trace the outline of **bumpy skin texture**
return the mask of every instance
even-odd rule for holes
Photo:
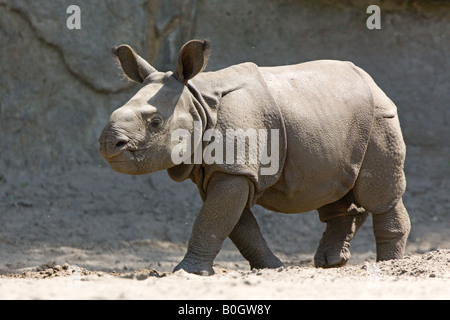
[[[212,265],[226,237],[230,238],[253,268],[275,268],[283,265],[268,247],[250,210],[254,203],[278,212],[297,213],[318,209],[320,220],[327,224],[314,259],[316,267],[336,267],[344,265],[350,257],[350,242],[368,215],[372,213],[378,260],[402,258],[410,228],[409,217],[401,199],[406,185],[403,169],[405,148],[395,106],[366,72],[348,62],[322,60],[282,67],[259,67],[252,63],[245,63],[213,72],[202,72],[208,57],[209,45],[207,41],[193,40],[183,46],[175,72],[159,73],[127,45],[113,49],[126,75],[144,86],[130,101],[113,113],[100,138],[100,151],[115,171],[131,174],[144,174],[166,169],[173,180],[182,181],[189,178],[197,185],[204,203],[195,221],[185,257],[175,269],[208,276],[214,272]],[[195,150],[203,151],[211,141],[195,142],[188,157],[192,162],[175,165],[169,155],[178,142],[171,141],[171,133],[179,127],[200,136],[209,129],[215,129],[225,137],[227,129],[255,129],[278,130],[278,143],[269,148],[279,155],[269,174],[262,173],[269,167],[261,162],[194,163]],[[194,122],[202,124],[200,129],[194,126]]]

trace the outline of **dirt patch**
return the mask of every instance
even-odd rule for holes
[[[52,265],[52,263],[47,263],[33,270],[27,270],[22,273],[16,274],[10,274],[0,275],[0,279],[47,279],[59,277],[84,276],[93,276],[102,277],[107,275],[127,279],[145,280],[149,277],[163,277],[167,275],[167,273],[161,273],[153,269],[141,269],[129,272],[118,272],[114,271],[109,273],[102,271],[91,271],[79,266],[66,264],[62,265]]]
[[[264,269],[254,269],[250,271],[241,271],[241,275],[251,274],[262,275],[263,273],[270,274],[275,272],[280,273],[294,270],[300,273],[306,270],[313,270],[315,274],[335,274],[336,276],[359,277],[362,275],[367,276],[407,278],[429,278],[450,279],[450,249],[438,249],[419,255],[407,256],[401,260],[396,260],[384,261],[375,263],[371,262],[366,262],[362,265],[352,266],[327,270],[323,269],[315,269],[309,261],[303,261],[302,265],[296,266],[292,265],[284,266],[274,270]],[[127,279],[131,279],[144,280],[150,277],[155,277],[160,278],[172,275],[170,272],[161,272],[154,269],[141,269],[128,272],[124,271],[120,272],[116,271],[109,272],[99,271],[92,271],[82,267],[66,264],[62,265],[53,265],[51,262],[38,267],[34,270],[28,269],[21,273],[0,275],[0,279],[6,279],[10,278],[19,279],[46,279],[58,277],[69,277],[74,275],[83,276],[95,276],[102,277],[107,275]],[[221,274],[226,274],[237,270],[215,266],[216,273]],[[308,278],[310,275],[310,271],[306,272]],[[183,274],[182,271],[176,274]]]
[[[48,263],[38,267],[35,271],[27,270],[22,273],[18,274],[9,274],[1,276],[1,278],[29,279],[45,279],[59,277],[69,276],[73,275],[77,273],[84,275],[89,275],[94,274],[84,268],[71,266],[68,264],[50,266],[52,265]]]
[[[216,275],[208,277],[201,277],[180,271],[175,273],[158,271],[153,269],[143,269],[125,272],[90,271],[84,268],[67,264],[50,266],[44,265],[34,270],[27,270],[20,274],[4,275],[0,277],[0,299],[169,299],[450,299],[450,249],[438,249],[419,255],[408,256],[404,259],[381,262],[366,262],[362,264],[334,269],[317,269],[307,262],[300,266],[286,266],[275,269],[249,270],[236,270],[215,266]]]
[[[428,278],[435,278],[450,279],[450,249],[441,249],[428,252],[422,255],[409,256],[402,260],[396,260],[380,262],[375,265],[380,272],[380,275],[385,276],[399,277]]]

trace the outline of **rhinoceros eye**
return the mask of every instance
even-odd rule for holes
[[[163,119],[159,115],[155,115],[150,121],[150,123],[151,127],[155,128],[159,128],[162,124],[163,123]]]

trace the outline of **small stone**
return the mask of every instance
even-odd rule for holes
[[[138,280],[144,280],[148,278],[148,274],[142,273],[138,274],[136,276],[137,281]]]
[[[58,265],[57,265],[53,267],[53,270],[57,272],[63,270],[62,266]]]
[[[32,207],[33,205],[33,203],[27,200],[20,200],[16,203],[20,206],[25,207]]]

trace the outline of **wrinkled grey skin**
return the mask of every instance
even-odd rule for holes
[[[395,105],[379,88],[367,73],[348,62],[322,60],[282,67],[259,67],[251,63],[245,63],[214,72],[202,72],[207,62],[210,44],[206,41],[192,40],[182,47],[175,72],[158,72],[128,46],[123,44],[113,50],[125,74],[132,80],[144,85],[125,105],[113,112],[99,139],[101,153],[115,171],[130,174],[145,174],[166,169],[173,180],[180,181],[190,178],[198,187],[203,200],[203,205],[194,224],[186,255],[175,269],[203,275],[213,274],[213,262],[224,240],[229,237],[253,268],[275,268],[283,265],[267,246],[251,210],[254,203],[277,212],[296,213],[317,209],[321,220],[326,223],[326,228],[314,258],[316,267],[336,267],[344,265],[350,257],[350,242],[368,214],[372,213],[378,260],[402,259],[410,227],[410,220],[401,199],[406,185],[403,169],[405,149]],[[203,131],[214,128],[224,133],[227,128],[279,129],[279,170],[271,176],[261,175],[262,165],[238,164],[173,164],[170,151],[179,143],[170,139],[174,129],[182,128],[194,133],[194,121],[200,121]],[[204,149],[207,143],[196,146]]]

